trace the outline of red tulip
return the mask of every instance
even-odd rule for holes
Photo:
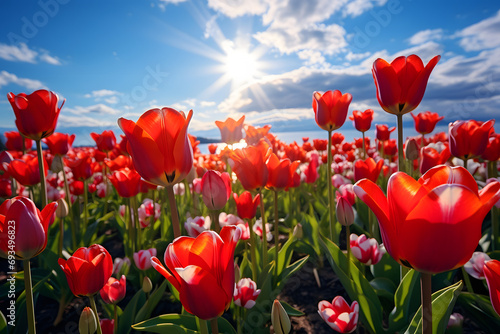
[[[353,111],[353,116],[349,117],[350,120],[352,120],[356,129],[357,130],[361,132],[365,132],[369,130],[370,129],[373,118],[374,111],[372,109],[368,109],[363,112],[356,110]]]
[[[116,143],[116,139],[115,135],[112,130],[106,130],[99,134],[93,132],[89,134],[95,142],[98,149],[99,150],[103,152],[107,152],[112,151],[115,147]]]
[[[69,159],[64,159],[66,165],[71,168],[74,178],[78,180],[86,180],[93,175],[92,164],[92,158],[88,154],[83,152],[79,152],[75,158]]]
[[[207,207],[211,210],[219,210],[223,208],[229,199],[231,195],[231,182],[229,174],[226,172],[222,173],[212,170],[208,170],[203,176],[201,183],[201,188],[203,201]]]
[[[139,193],[140,189],[140,185],[141,177],[136,171],[132,169],[125,168],[118,171],[116,171],[108,177],[111,182],[117,191],[120,197],[129,198],[135,196]]]
[[[245,128],[245,141],[246,141],[248,145],[254,145],[259,142],[260,139],[266,137],[269,132],[271,128],[271,125],[264,125],[263,127],[257,128],[250,125],[246,125]]]
[[[243,124],[246,116],[243,116],[237,121],[229,117],[223,122],[221,121],[215,121],[216,126],[219,128],[221,135],[221,141],[229,145],[239,142],[243,137]]]
[[[293,177],[296,171],[300,161],[296,161],[292,162],[287,158],[281,160],[272,152],[266,164],[268,171],[268,178],[267,182],[266,187],[275,190],[286,189],[292,185],[293,181]]]
[[[100,291],[100,294],[104,302],[108,304],[116,304],[124,298],[126,294],[126,278],[123,274],[119,280],[113,277],[110,277],[107,282]]]
[[[328,91],[323,94],[319,92],[314,92],[312,105],[315,115],[315,120],[319,127],[327,131],[332,131],[341,127],[344,123],[347,116],[349,105],[352,100],[352,95],[348,93],[343,94],[338,90],[332,91]]]
[[[252,196],[250,192],[246,191],[239,196],[235,193],[233,193],[233,197],[235,201],[238,215],[241,219],[253,219],[255,216],[258,207],[260,203],[260,196],[258,193],[252,201]]]
[[[255,302],[259,295],[261,291],[259,288],[258,290],[255,282],[249,278],[243,278],[238,281],[235,285],[234,292],[233,296],[235,305],[246,308],[246,309],[250,309],[257,303]]]
[[[444,116],[439,117],[438,113],[429,112],[431,111],[426,111],[419,114],[415,116],[412,112],[411,115],[414,120],[415,124],[415,128],[417,132],[423,135],[433,132],[436,125],[440,120],[444,119]]]
[[[187,135],[187,129],[193,113],[191,109],[186,119],[184,113],[171,108],[164,108],[162,109],[152,109],[144,113],[136,123],[132,121],[121,118],[118,121],[119,126],[124,132],[128,140],[128,151],[132,157],[134,166],[138,173],[146,180],[154,184],[165,186],[172,185],[184,179],[190,171],[193,165],[193,157],[192,148]]]
[[[376,161],[370,157],[364,160],[357,160],[354,165],[354,178],[356,182],[362,179],[366,178],[376,183],[381,171],[384,164],[383,160]]]
[[[33,258],[42,252],[46,248],[48,235],[47,233],[49,225],[54,216],[57,206],[56,202],[50,203],[40,212],[29,198],[19,196],[12,199],[5,200],[0,207],[0,256],[6,258],[10,255],[14,255],[19,260],[25,260]]]
[[[492,133],[489,138],[488,143],[481,157],[485,160],[492,161],[496,161],[500,159],[500,134]]]
[[[18,129],[25,137],[35,140],[39,140],[49,136],[53,133],[56,127],[58,117],[61,109],[64,104],[65,99],[58,108],[58,96],[52,92],[45,90],[38,90],[29,95],[22,93],[15,95],[10,92],[7,96],[15,114],[16,118],[15,122]]]
[[[377,240],[374,238],[367,238],[365,234],[359,236],[355,234],[350,234],[350,245],[351,251],[353,255],[357,260],[366,265],[374,265],[378,263],[386,252],[384,247],[378,244]]]
[[[325,151],[327,150],[327,146],[328,140],[322,139],[313,139],[313,143],[314,147],[317,151]]]
[[[112,319],[100,319],[100,324],[102,332],[102,334],[114,334],[114,320]]]
[[[319,302],[318,307],[318,312],[321,317],[331,328],[340,333],[351,333],[356,329],[359,316],[359,306],[357,301],[355,301],[349,306],[342,296],[338,296],[333,299],[332,303],[330,303],[325,300]]]
[[[417,181],[403,172],[394,173],[389,179],[386,197],[380,188],[370,180],[361,180],[355,184],[354,189],[357,196],[369,206],[378,219],[384,245],[391,256],[399,263],[427,273],[437,273],[454,269],[463,265],[470,259],[481,237],[481,225],[486,214],[500,198],[500,182],[492,182],[479,191],[475,180],[465,168],[461,167],[438,166],[429,170]]]
[[[40,183],[40,175],[38,161],[38,157],[33,157],[29,155],[26,155],[22,158],[26,160],[16,159],[9,163],[8,168],[8,173],[24,186],[33,186]],[[47,161],[43,158],[45,177],[48,173],[48,166]]]
[[[104,161],[105,165],[109,168],[110,171],[114,171],[119,170],[125,168],[132,168],[132,162],[131,158],[127,155],[120,155],[113,160],[109,159],[105,159]]]
[[[336,132],[332,134],[332,145],[334,146],[339,145],[344,141],[345,137],[342,133]]]
[[[495,120],[492,119],[486,122],[482,122],[473,120],[463,121],[457,121],[449,124],[449,137],[450,151],[453,156],[463,159],[469,159],[479,157],[483,154],[488,144],[490,132],[492,131]]]
[[[113,269],[113,262],[111,257],[107,250],[102,245],[94,244],[88,248],[84,247],[80,248],[67,260],[61,258],[57,261],[65,274],[70,288],[75,296],[92,296],[101,290],[108,281],[111,276]]]
[[[440,152],[430,146],[426,146],[421,149],[420,172],[421,174],[425,174],[428,170],[436,166],[444,164],[448,160],[450,156],[450,152],[447,146]]]
[[[312,159],[303,172],[305,177],[305,182],[309,184],[315,183],[319,177],[318,168],[318,160],[316,159]]]
[[[226,309],[230,306],[233,296],[235,282],[234,267],[234,251],[242,230],[235,226],[224,226],[221,231],[220,236],[212,231],[205,231],[196,238],[182,237],[177,238],[167,248],[164,259],[168,271],[155,256],[151,260],[153,267],[165,277],[179,292],[181,303],[188,312],[195,315],[201,319],[207,320],[221,316]]]
[[[242,185],[247,190],[254,190],[264,188],[268,179],[268,170],[266,164],[265,164],[271,152],[268,146],[261,144],[258,146],[249,146],[242,149],[237,149],[230,152],[230,164],[234,173],[236,174]],[[262,140],[260,143],[264,143]]]
[[[32,140],[28,138],[23,138],[21,134],[17,131],[9,131],[4,133],[5,138],[6,136],[6,141],[5,145],[7,149],[7,150],[16,151],[23,151],[23,139],[24,141],[24,149],[28,151],[31,149],[32,145]]]
[[[488,286],[490,298],[493,307],[497,314],[500,315],[500,261],[496,260],[493,260],[485,262],[484,267],[484,272]]]
[[[74,133],[72,135],[60,133],[53,133],[53,134],[43,139],[43,141],[49,148],[50,152],[54,155],[65,156],[72,147],[75,137]]]
[[[381,106],[386,112],[394,114],[405,114],[415,109],[419,104],[423,98],[429,77],[433,69],[440,59],[440,56],[436,56],[430,60],[428,64],[424,67],[422,60],[416,55],[411,55],[407,57],[401,56],[393,60],[390,64],[379,57],[373,64],[372,72],[377,91],[377,98]]]
[[[393,127],[390,128],[386,125],[378,125],[377,123],[376,128],[376,136],[377,140],[382,141],[386,141],[390,139],[390,133],[391,133],[397,128]]]
[[[216,153],[218,146],[217,144],[211,143],[213,144],[209,144],[208,147],[210,154],[216,154]]]

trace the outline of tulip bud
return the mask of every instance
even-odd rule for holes
[[[470,260],[465,264],[464,263],[464,268],[467,273],[473,277],[480,280],[484,280],[485,279],[484,272],[484,264],[487,260],[488,261],[492,259],[485,253],[481,252],[474,252]]]
[[[455,334],[463,333],[463,324],[464,318],[461,314],[457,313],[452,313],[450,316],[446,330],[446,333],[457,333]]]
[[[62,171],[64,167],[63,163],[61,158],[58,157],[54,158],[49,169],[55,173],[58,173]]]
[[[85,307],[82,312],[79,321],[79,333],[82,334],[92,334],[96,332],[97,328],[97,323],[95,315],[91,308],[87,307]]]
[[[225,172],[221,173],[209,169],[204,175],[201,182],[202,193],[202,197],[205,204],[209,209],[214,210],[218,210],[222,209],[225,205],[231,194],[231,182],[229,174]]]
[[[336,213],[337,219],[339,223],[345,226],[349,226],[353,224],[354,222],[354,213],[352,207],[346,198],[342,197],[339,197],[337,201],[336,209]]]
[[[63,218],[67,216],[69,212],[69,210],[67,202],[62,198],[61,198],[57,200],[58,206],[56,210],[56,216],[59,218]]]
[[[408,139],[405,144],[405,153],[406,159],[413,161],[419,158],[419,150],[417,142],[414,138],[410,138],[412,139]]]
[[[271,314],[271,319],[274,330],[276,334],[288,334],[291,330],[291,322],[288,315],[283,307],[279,301],[275,299],[272,307]]]
[[[256,303],[256,299],[257,299],[261,291],[259,288],[258,290],[255,282],[249,278],[244,278],[236,282],[233,296],[234,298],[234,303],[238,306],[243,307],[247,309],[251,309]]]
[[[318,307],[318,312],[321,317],[331,328],[340,333],[351,333],[356,329],[359,316],[359,305],[357,301],[353,301],[351,305],[348,304],[342,296],[336,296],[331,303],[325,300],[319,302]]]
[[[235,280],[235,282],[236,282],[240,281],[241,275],[240,269],[236,261],[234,263]]]
[[[301,224],[299,222],[295,227],[293,231],[293,234],[294,238],[298,239],[302,239],[303,235],[303,229]]]
[[[142,290],[146,293],[149,293],[152,289],[153,288],[151,280],[150,281],[149,277],[145,276],[143,280],[142,286]]]

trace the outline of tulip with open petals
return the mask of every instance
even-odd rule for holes
[[[112,274],[113,270],[113,260],[107,250],[102,245],[94,244],[88,248],[84,247],[79,248],[68,260],[60,258],[58,263],[65,274],[70,288],[74,295],[79,296],[92,296],[101,290],[108,281]]]
[[[229,117],[223,122],[221,121],[215,121],[216,126],[219,128],[221,135],[221,141],[229,145],[239,142],[243,137],[243,124],[246,116],[243,116],[237,121]]]
[[[496,260],[493,260],[485,262],[483,270],[484,270],[484,275],[486,279],[489,291],[490,299],[493,307],[499,316],[500,314],[500,261]]]
[[[120,170],[116,171],[108,177],[111,182],[117,191],[119,196],[126,198],[129,198],[135,196],[139,193],[141,177],[136,171],[132,169],[125,168]]]
[[[376,182],[378,178],[384,164],[383,160],[376,161],[370,157],[364,160],[357,160],[354,165],[354,178],[356,182],[362,179],[366,178],[374,182]]]
[[[5,200],[0,207],[0,256],[7,259],[12,250],[17,260],[28,260],[40,254],[46,248],[48,235],[47,233],[50,221],[54,218],[54,215],[57,208],[57,203],[55,202],[49,204],[40,212],[29,198],[19,196],[12,199]],[[11,239],[13,235],[14,239]]]
[[[167,248],[164,258],[167,269],[162,265],[158,258],[154,257],[151,260],[153,267],[165,277],[179,292],[180,300],[186,311],[202,319],[207,320],[221,316],[230,305],[233,298],[235,280],[234,267],[234,251],[242,230],[234,226],[226,226],[221,231],[220,236],[214,231],[205,231],[196,238],[186,237],[180,237],[174,240]]]
[[[35,140],[40,140],[51,135],[55,130],[59,114],[61,109],[64,104],[65,99],[59,108],[58,103],[58,96],[53,92],[45,90],[38,90],[29,95],[22,93],[16,95],[10,92],[7,96],[15,114],[16,118],[15,122],[19,132],[28,138]]]
[[[380,246],[375,238],[367,238],[365,234],[359,236],[355,234],[350,234],[350,244],[352,255],[362,263],[366,265],[373,265],[377,264],[385,253],[385,249],[381,244]]]
[[[434,56],[425,67],[421,59],[416,55],[411,55],[407,57],[401,56],[396,58],[390,63],[380,58],[376,59],[373,65],[372,72],[377,91],[377,98],[381,107],[387,112],[395,115],[408,113],[416,108],[423,98],[429,77],[433,69],[437,64],[441,56]]]
[[[376,136],[377,140],[382,141],[386,141],[390,139],[390,134],[397,128],[393,127],[389,128],[387,125],[383,124],[381,125],[377,124],[376,127]]]
[[[249,146],[242,149],[237,149],[230,152],[230,164],[234,173],[236,174],[242,185],[247,190],[258,190],[263,188],[267,184],[268,176],[268,170],[266,164],[266,162],[271,152],[270,148],[264,141],[260,141],[257,146]]]
[[[355,194],[369,206],[378,218],[383,242],[388,253],[399,263],[425,273],[437,273],[454,269],[464,265],[471,257],[481,237],[481,228],[484,217],[500,198],[500,182],[492,182],[479,191],[476,181],[468,171],[462,167],[451,167],[442,165],[431,169],[417,181],[405,173],[397,172],[390,177],[387,188],[387,197],[375,183],[366,179],[357,182],[354,187]]]
[[[260,203],[260,196],[258,193],[252,200],[252,196],[250,192],[246,191],[239,196],[235,193],[233,193],[233,197],[235,201],[236,205],[237,212],[239,217],[243,219],[251,219],[255,217],[256,211]]]
[[[121,118],[117,121],[120,127],[124,132],[128,141],[128,149],[129,153],[132,157],[134,166],[138,173],[146,180],[154,184],[162,186],[169,186],[181,181],[187,176],[191,169],[193,164],[193,155],[192,148],[187,133],[187,129],[193,113],[191,109],[186,117],[183,113],[171,108],[163,108],[161,109],[152,109],[145,112],[136,123],[127,119]]]
[[[359,306],[357,301],[354,301],[349,307],[349,305],[342,296],[338,296],[333,299],[332,304],[325,300],[319,302],[318,307],[318,312],[321,317],[331,328],[340,333],[351,333],[356,329],[359,316]]]
[[[23,149],[23,140],[24,142],[24,149],[29,151],[31,149],[32,145],[32,140],[28,138],[24,138],[18,131],[8,131],[4,133],[4,135],[6,139],[5,146],[7,150],[16,151],[22,151]]]

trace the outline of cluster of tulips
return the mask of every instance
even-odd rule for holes
[[[19,130],[5,133],[7,150],[0,152],[0,197],[6,198],[0,207],[0,256],[8,259],[9,273],[16,281],[17,321],[8,317],[11,331],[36,333],[35,296],[41,295],[57,300],[60,308],[53,325],[60,323],[75,297],[87,297],[90,306],[80,311],[79,333],[128,333],[132,331],[190,333],[270,333],[290,333],[290,316],[303,316],[300,310],[278,299],[285,284],[308,260],[317,268],[327,259],[350,299],[350,304],[341,296],[326,296],[318,302],[318,313],[333,330],[347,334],[361,327],[370,333],[439,333],[461,329],[464,319],[476,318],[487,329],[500,327],[500,244],[498,163],[500,156],[500,134],[494,133],[494,121],[463,120],[450,123],[448,133],[431,134],[442,117],[430,111],[412,114],[419,137],[403,139],[403,116],[417,108],[424,95],[429,77],[441,57],[435,56],[426,66],[417,55],[398,57],[390,63],[378,58],[372,66],[378,102],[383,110],[397,116],[397,127],[376,124],[376,138],[372,141],[365,135],[372,125],[374,110],[353,111],[350,118],[362,137],[349,143],[338,130],[346,121],[352,96],[339,90],[312,93],[312,107],[317,125],[327,132],[327,139],[302,138],[302,142],[284,143],[270,132],[271,126],[255,127],[244,123],[245,117],[217,122],[223,143],[209,145],[209,153],[201,153],[196,138],[187,133],[192,114],[169,108],[147,110],[136,122],[121,117],[117,122],[124,134],[119,141],[111,130],[90,134],[97,144],[93,147],[73,147],[74,135],[54,133],[61,108],[56,94],[42,89],[31,94],[8,94]],[[178,305],[179,313],[161,314],[165,304]],[[2,294],[10,297],[11,281],[2,284]],[[457,302],[465,314],[452,313]],[[397,140],[389,137],[397,128]],[[105,247],[118,244],[111,253]]]

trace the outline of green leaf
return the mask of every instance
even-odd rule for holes
[[[385,253],[379,262],[375,265],[370,265],[370,270],[374,277],[382,277],[390,279],[397,287],[400,283],[400,270],[401,266],[387,253]]]
[[[165,314],[157,317],[146,320],[136,324],[131,327],[135,330],[155,332],[156,333],[166,333],[166,331],[154,331],[154,327],[161,327],[168,324],[175,325],[178,327],[190,330],[195,331],[197,330],[197,326],[196,317],[192,315],[169,314]]]
[[[409,322],[412,316],[420,304],[420,285],[418,284],[420,276],[418,272],[412,269],[405,276],[399,285],[394,296],[394,304],[395,306],[389,316],[389,332],[392,332],[402,330]]]
[[[164,280],[164,282],[156,289],[150,294],[149,298],[145,304],[139,311],[135,319],[135,322],[139,322],[151,316],[151,314],[163,296],[165,292],[167,285],[168,280]]]
[[[464,284],[460,281],[453,285],[432,294],[432,333],[444,333],[451,313]],[[413,334],[422,332],[422,316],[421,314],[422,308],[420,307],[414,317],[404,334]]]
[[[123,313],[118,322],[118,333],[122,333],[127,334],[131,331],[131,327],[133,323],[139,308],[146,302],[146,297],[144,292],[140,289],[128,303],[126,307],[123,312]]]
[[[475,319],[477,323],[480,323],[483,328],[488,330],[491,333],[496,333],[500,327],[500,317],[496,313],[492,306],[490,301],[488,297],[482,295],[474,294],[467,292],[462,292],[458,298],[457,302],[460,306],[464,308],[468,315]]]
[[[3,313],[0,310],[0,334],[6,334],[8,333],[7,326],[7,321]]]
[[[395,294],[397,288],[391,280],[387,278],[383,277],[377,277],[370,281],[370,285],[374,288],[378,296],[383,298],[387,300],[392,303],[394,298],[394,294]]]
[[[351,299],[357,301],[361,310],[360,315],[362,322],[366,325],[368,330],[373,333],[380,333],[384,332],[382,325],[382,306],[374,289],[363,275],[353,263],[350,264],[351,280],[347,275],[342,268],[347,268],[347,259],[340,248],[330,240],[321,236],[320,244],[325,253],[327,258],[348,294]]]
[[[287,303],[283,301],[280,301],[280,302],[285,310],[289,316],[302,316],[306,314],[296,309]]]

